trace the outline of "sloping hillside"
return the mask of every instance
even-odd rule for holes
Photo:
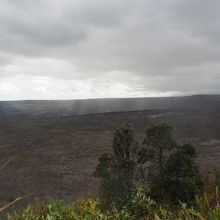
[[[176,109],[110,113],[77,116],[55,117],[28,117],[23,115],[9,116],[5,115],[0,121],[0,158],[1,164],[11,158],[10,162],[1,173],[0,178],[0,196],[1,202],[7,202],[19,196],[26,195],[32,195],[42,197],[48,196],[53,197],[66,198],[71,197],[75,198],[81,195],[92,195],[96,194],[97,186],[97,182],[92,176],[99,156],[104,152],[109,150],[112,142],[112,136],[115,129],[125,122],[130,122],[136,127],[138,140],[142,141],[145,129],[153,122],[167,120],[174,128],[174,133],[179,143],[191,143],[195,145],[199,153],[198,163],[200,163],[202,171],[205,174],[215,166],[220,166],[220,108],[208,111],[203,109],[190,110]],[[33,196],[16,205],[20,205],[34,199]]]
[[[210,110],[217,108],[220,108],[220,95],[197,95],[193,96],[178,97],[148,98],[135,98],[101,99],[75,100],[65,100],[45,101],[41,100],[35,101],[20,101],[4,102],[0,102],[0,111],[10,114],[25,114],[39,116],[39,115],[52,116],[61,116],[72,115],[91,114],[98,113],[117,112],[128,111],[151,110],[156,110],[179,109],[201,109],[199,108]]]
[[[34,200],[34,196],[45,197],[55,197],[64,198],[71,197],[75,198],[84,195],[93,195],[97,193],[97,181],[92,176],[99,156],[104,152],[109,150],[112,142],[112,136],[115,129],[125,122],[133,123],[137,131],[137,139],[141,142],[143,138],[145,129],[153,122],[167,120],[174,128],[174,133],[179,143],[191,143],[195,145],[199,154],[198,162],[204,175],[216,166],[220,167],[220,95],[205,95],[203,96],[196,96],[165,98],[110,99],[86,100],[58,101],[31,101],[9,102],[0,102],[0,158],[1,164],[10,159],[11,160],[1,173],[0,178],[0,202],[6,203],[14,199],[19,196],[28,195],[32,195],[17,205],[22,205],[27,202]]]

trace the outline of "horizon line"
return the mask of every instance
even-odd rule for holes
[[[211,96],[220,95],[220,93],[201,93],[196,94],[182,95],[166,96],[146,96],[128,97],[106,97],[88,98],[81,98],[63,99],[16,99],[0,100],[0,102],[14,102],[31,101],[69,101],[86,100],[96,100],[113,99],[135,99],[152,98],[173,98],[184,97],[201,96]]]

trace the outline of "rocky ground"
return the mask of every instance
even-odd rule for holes
[[[53,117],[34,117],[18,115],[19,116],[4,116],[0,117],[0,164],[4,164],[6,161],[10,160],[8,164],[0,172],[0,202],[3,204],[11,201],[19,196],[31,196],[16,204],[21,206],[37,197],[70,198],[93,195],[97,193],[98,182],[92,177],[98,158],[102,153],[111,149],[112,136],[115,129],[125,122],[132,123],[137,131],[137,137],[141,143],[143,138],[145,129],[153,122],[167,120],[174,128],[174,134],[179,143],[191,143],[195,145],[199,154],[198,163],[200,164],[202,173],[205,175],[215,167],[220,166],[220,110],[214,110],[210,111],[204,110],[174,110],[158,110],[127,112],[96,114],[79,116]]]

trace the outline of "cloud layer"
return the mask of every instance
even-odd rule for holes
[[[110,1],[98,0],[37,0],[1,0],[0,5],[0,100],[17,99],[62,99],[107,97],[162,96],[204,93],[220,93],[220,0],[165,0],[161,1],[145,0],[114,0]]]

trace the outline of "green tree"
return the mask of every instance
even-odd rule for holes
[[[139,154],[139,160],[143,165],[147,164],[148,168],[149,169],[143,169],[143,171],[148,171],[143,174],[143,177],[145,177],[145,189],[148,189],[148,191],[151,191],[152,185],[154,185],[158,182],[162,182],[163,176],[162,177],[162,172],[164,165],[164,164],[172,150],[176,147],[176,143],[173,138],[172,131],[172,127],[168,124],[165,122],[159,122],[161,123],[156,123],[151,125],[151,127],[146,130],[146,134],[143,142],[143,146]]]
[[[128,202],[139,187],[147,188],[151,196],[158,201],[165,200],[170,200],[170,202],[174,203],[178,200],[189,203],[193,201],[195,194],[200,192],[202,185],[201,177],[195,161],[197,155],[194,147],[190,145],[178,146],[172,136],[172,127],[163,121],[162,123],[154,124],[146,131],[146,135],[141,148],[139,146],[135,138],[135,131],[130,125],[126,124],[116,130],[113,138],[112,153],[106,153],[101,156],[95,172],[95,176],[101,179],[101,185],[100,190],[103,207],[109,207],[114,201],[118,208],[122,207]]]
[[[122,207],[131,197],[134,192],[137,188],[138,181],[140,180],[139,173],[139,165],[138,161],[139,149],[138,144],[135,139],[135,132],[133,128],[128,124],[124,124],[121,128],[117,129],[115,133],[113,138],[112,153],[105,153],[99,158],[99,162],[96,168],[94,175],[101,179],[101,185],[100,190],[102,202],[105,207],[111,205],[114,201],[117,207]]]
[[[165,199],[170,201],[170,203],[175,203],[179,201],[184,202],[191,204],[194,200],[196,194],[200,193],[202,186],[202,182],[198,167],[196,164],[196,151],[194,147],[188,144],[181,146],[177,147],[176,151],[169,156],[160,175],[162,179],[158,176],[155,177],[152,186],[151,191],[154,196],[158,199]]]
[[[194,147],[190,145],[178,146],[175,141],[172,134],[172,127],[165,122],[159,122],[161,123],[154,124],[146,131],[146,135],[143,143],[143,147],[140,153],[139,160],[143,163],[148,162],[149,166],[148,167],[147,177],[148,183],[148,188],[151,196],[157,200],[161,200],[168,199],[172,202],[175,202],[179,200],[185,202],[192,202],[195,196],[201,189],[202,183],[198,168],[195,161],[196,157],[196,152]]]
[[[148,129],[147,129],[144,141],[143,140],[143,145],[144,145],[140,153],[140,157],[139,160],[143,163],[148,162],[146,161],[151,161],[151,163],[159,169],[162,170],[165,161],[167,157],[169,152],[176,146],[176,143],[173,138],[172,131],[173,130],[171,126],[165,122],[159,122],[161,123],[154,124]]]

